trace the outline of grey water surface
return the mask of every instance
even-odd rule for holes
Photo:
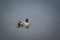
[[[60,0],[0,0],[0,40],[60,40]],[[27,30],[25,27],[17,28],[18,19],[19,20],[25,20],[25,18],[29,18],[30,20],[30,26]]]

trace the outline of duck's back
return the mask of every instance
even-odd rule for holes
[[[21,23],[25,26],[29,26],[29,23],[28,23],[24,21]]]

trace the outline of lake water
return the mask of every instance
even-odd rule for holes
[[[60,21],[59,23],[60,19],[60,13],[59,15],[60,11],[60,1],[56,0],[39,0],[41,1],[37,0],[0,0],[0,40],[59,40],[60,38],[59,39],[60,35]],[[17,24],[19,20],[25,20],[25,18],[29,18],[30,20],[30,25],[29,29],[24,28],[26,27],[17,28]]]

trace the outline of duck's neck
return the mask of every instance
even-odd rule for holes
[[[26,23],[28,23],[27,21]]]

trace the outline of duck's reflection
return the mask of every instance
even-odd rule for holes
[[[30,27],[28,26],[25,28],[28,29]]]

